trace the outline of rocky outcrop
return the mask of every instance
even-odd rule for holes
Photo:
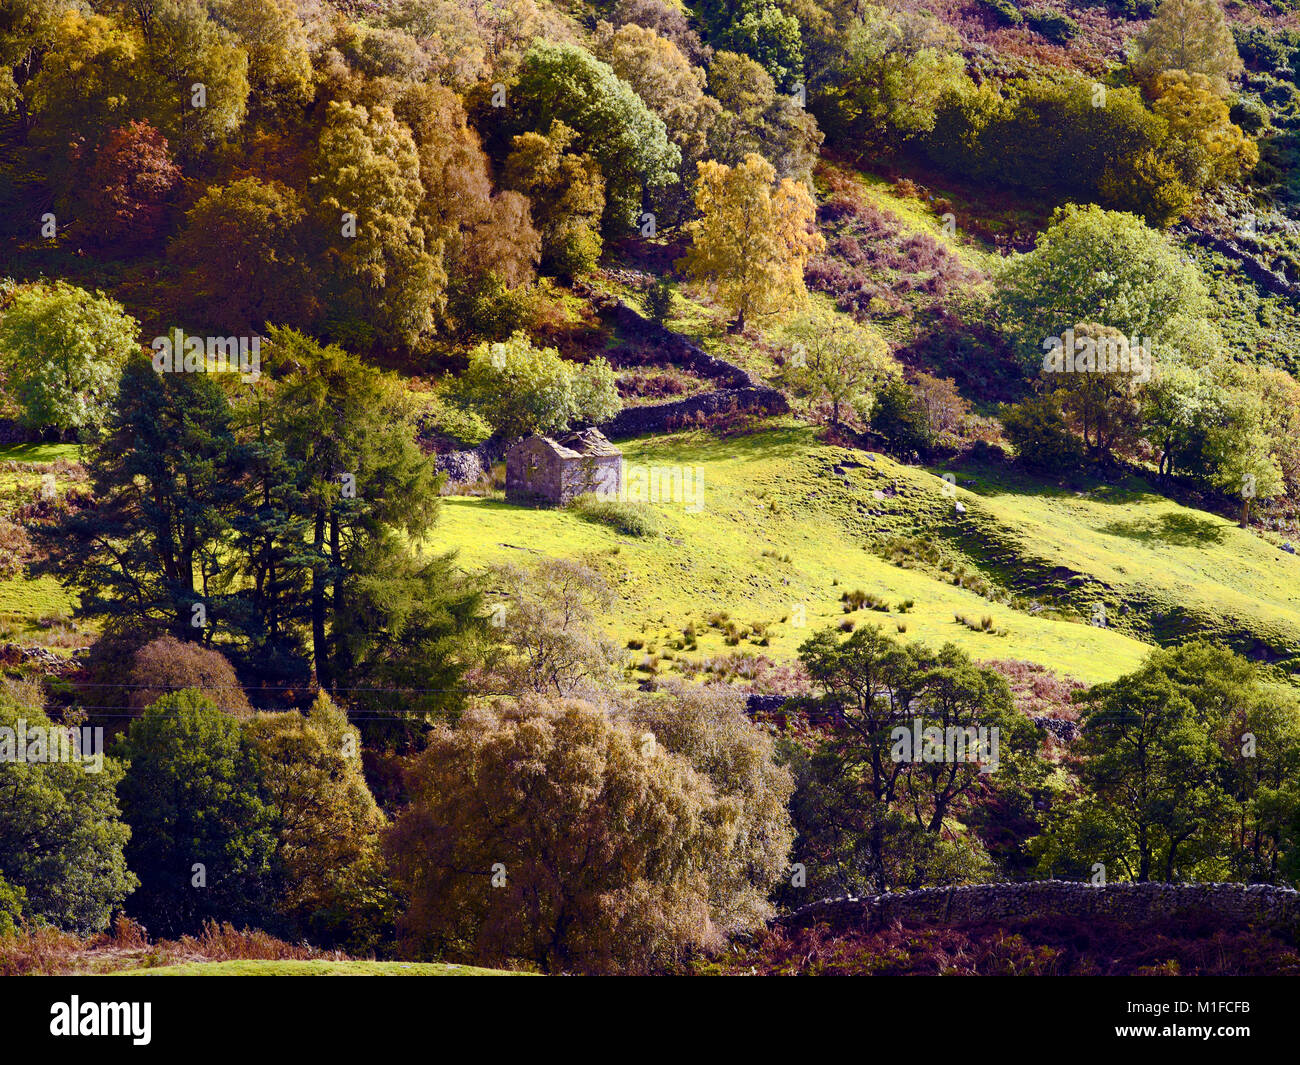
[[[1300,926],[1300,892],[1270,885],[1220,884],[1117,883],[1099,886],[1069,881],[1044,881],[1025,883],[1005,883],[932,888],[870,896],[820,900],[777,919],[774,923],[792,929],[825,923],[833,927],[873,930],[896,923],[956,925],[1032,919],[1109,919],[1137,925],[1182,918],[1213,918],[1215,923],[1227,926],[1251,925],[1293,929]]]
[[[1075,739],[1080,728],[1076,722],[1063,719],[1031,715],[1030,719],[1039,729],[1050,733],[1057,739],[1067,743]]]
[[[787,695],[777,694],[762,694],[750,692],[746,697],[747,702],[746,709],[749,714],[768,713],[779,711],[792,697]]]
[[[38,673],[57,676],[66,674],[80,667],[82,659],[89,653],[85,648],[74,649],[69,655],[62,655],[50,648],[38,645],[26,646],[10,642],[0,646],[0,665],[26,667]]]
[[[1238,264],[1250,280],[1265,291],[1293,298],[1300,295],[1300,286],[1289,280],[1283,273],[1268,268],[1246,247],[1234,240],[1208,233],[1188,229],[1184,233],[1189,239],[1220,254]]]

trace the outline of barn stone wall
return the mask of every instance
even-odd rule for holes
[[[506,494],[512,498],[529,498],[555,501],[560,495],[564,476],[560,457],[540,439],[534,439],[525,442],[510,451],[506,458]]]
[[[599,492],[613,498],[618,496],[621,480],[621,455],[607,456],[584,456],[579,459],[563,460],[561,473],[559,503],[568,503],[580,495]]]

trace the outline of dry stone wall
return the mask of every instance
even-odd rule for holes
[[[777,923],[790,929],[820,924],[869,930],[900,923],[954,925],[1012,920],[1065,918],[1118,920],[1125,923],[1142,924],[1209,915],[1224,926],[1252,925],[1300,930],[1300,892],[1270,885],[1220,884],[1119,883],[1098,886],[1070,881],[1045,881],[1025,883],[1005,883],[924,889],[871,896],[830,899],[818,901],[777,919]]]

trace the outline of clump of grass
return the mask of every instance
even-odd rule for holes
[[[585,520],[611,527],[621,534],[643,538],[653,538],[658,536],[660,531],[655,515],[646,506],[584,496],[570,504],[569,509]]]
[[[897,631],[901,634],[906,633],[908,629],[908,626],[906,622],[897,622],[896,627]]]
[[[889,612],[889,605],[887,601],[876,595],[859,589],[852,592],[843,593],[841,599],[845,614],[865,607],[882,612]]]
[[[852,632],[855,627],[855,622],[850,618],[844,618],[839,625],[839,629],[844,632]]]
[[[751,631],[749,627],[741,625],[732,620],[728,620],[725,624],[724,629],[724,643],[729,646],[737,646],[741,640],[748,637]]]
[[[627,648],[631,650],[641,650],[645,645],[645,641],[639,638],[629,638],[627,642]]]
[[[1006,635],[1006,630],[994,629],[994,619],[989,615],[983,615],[978,621],[974,621],[961,614],[954,614],[955,621],[973,632],[979,632],[994,635]]]

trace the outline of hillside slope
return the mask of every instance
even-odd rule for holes
[[[1136,667],[1151,642],[1196,631],[1269,648],[1279,658],[1300,641],[1300,560],[1216,517],[1129,487],[1079,494],[1011,484],[989,473],[954,485],[926,470],[899,464],[886,457],[821,444],[813,429],[778,422],[752,436],[722,439],[690,431],[622,444],[629,471],[641,466],[700,468],[704,486],[700,511],[689,514],[679,502],[653,505],[661,534],[637,539],[584,519],[576,511],[524,508],[496,498],[448,497],[429,549],[458,549],[462,566],[473,569],[548,555],[587,559],[615,586],[619,601],[606,622],[611,635],[637,646],[636,665],[657,654],[659,669],[698,668],[707,656],[735,652],[788,660],[811,631],[846,619],[842,594],[858,590],[885,599],[888,611],[865,607],[847,615],[855,624],[878,623],[930,644],[953,642],[978,658],[1024,659],[1089,682],[1112,679]],[[943,562],[904,558],[910,569],[889,562],[899,543],[942,548]],[[683,652],[681,630],[693,623],[699,633],[697,650]],[[749,635],[729,646],[724,635],[729,620]],[[1089,623],[1098,601],[1106,603],[1107,626]]]

